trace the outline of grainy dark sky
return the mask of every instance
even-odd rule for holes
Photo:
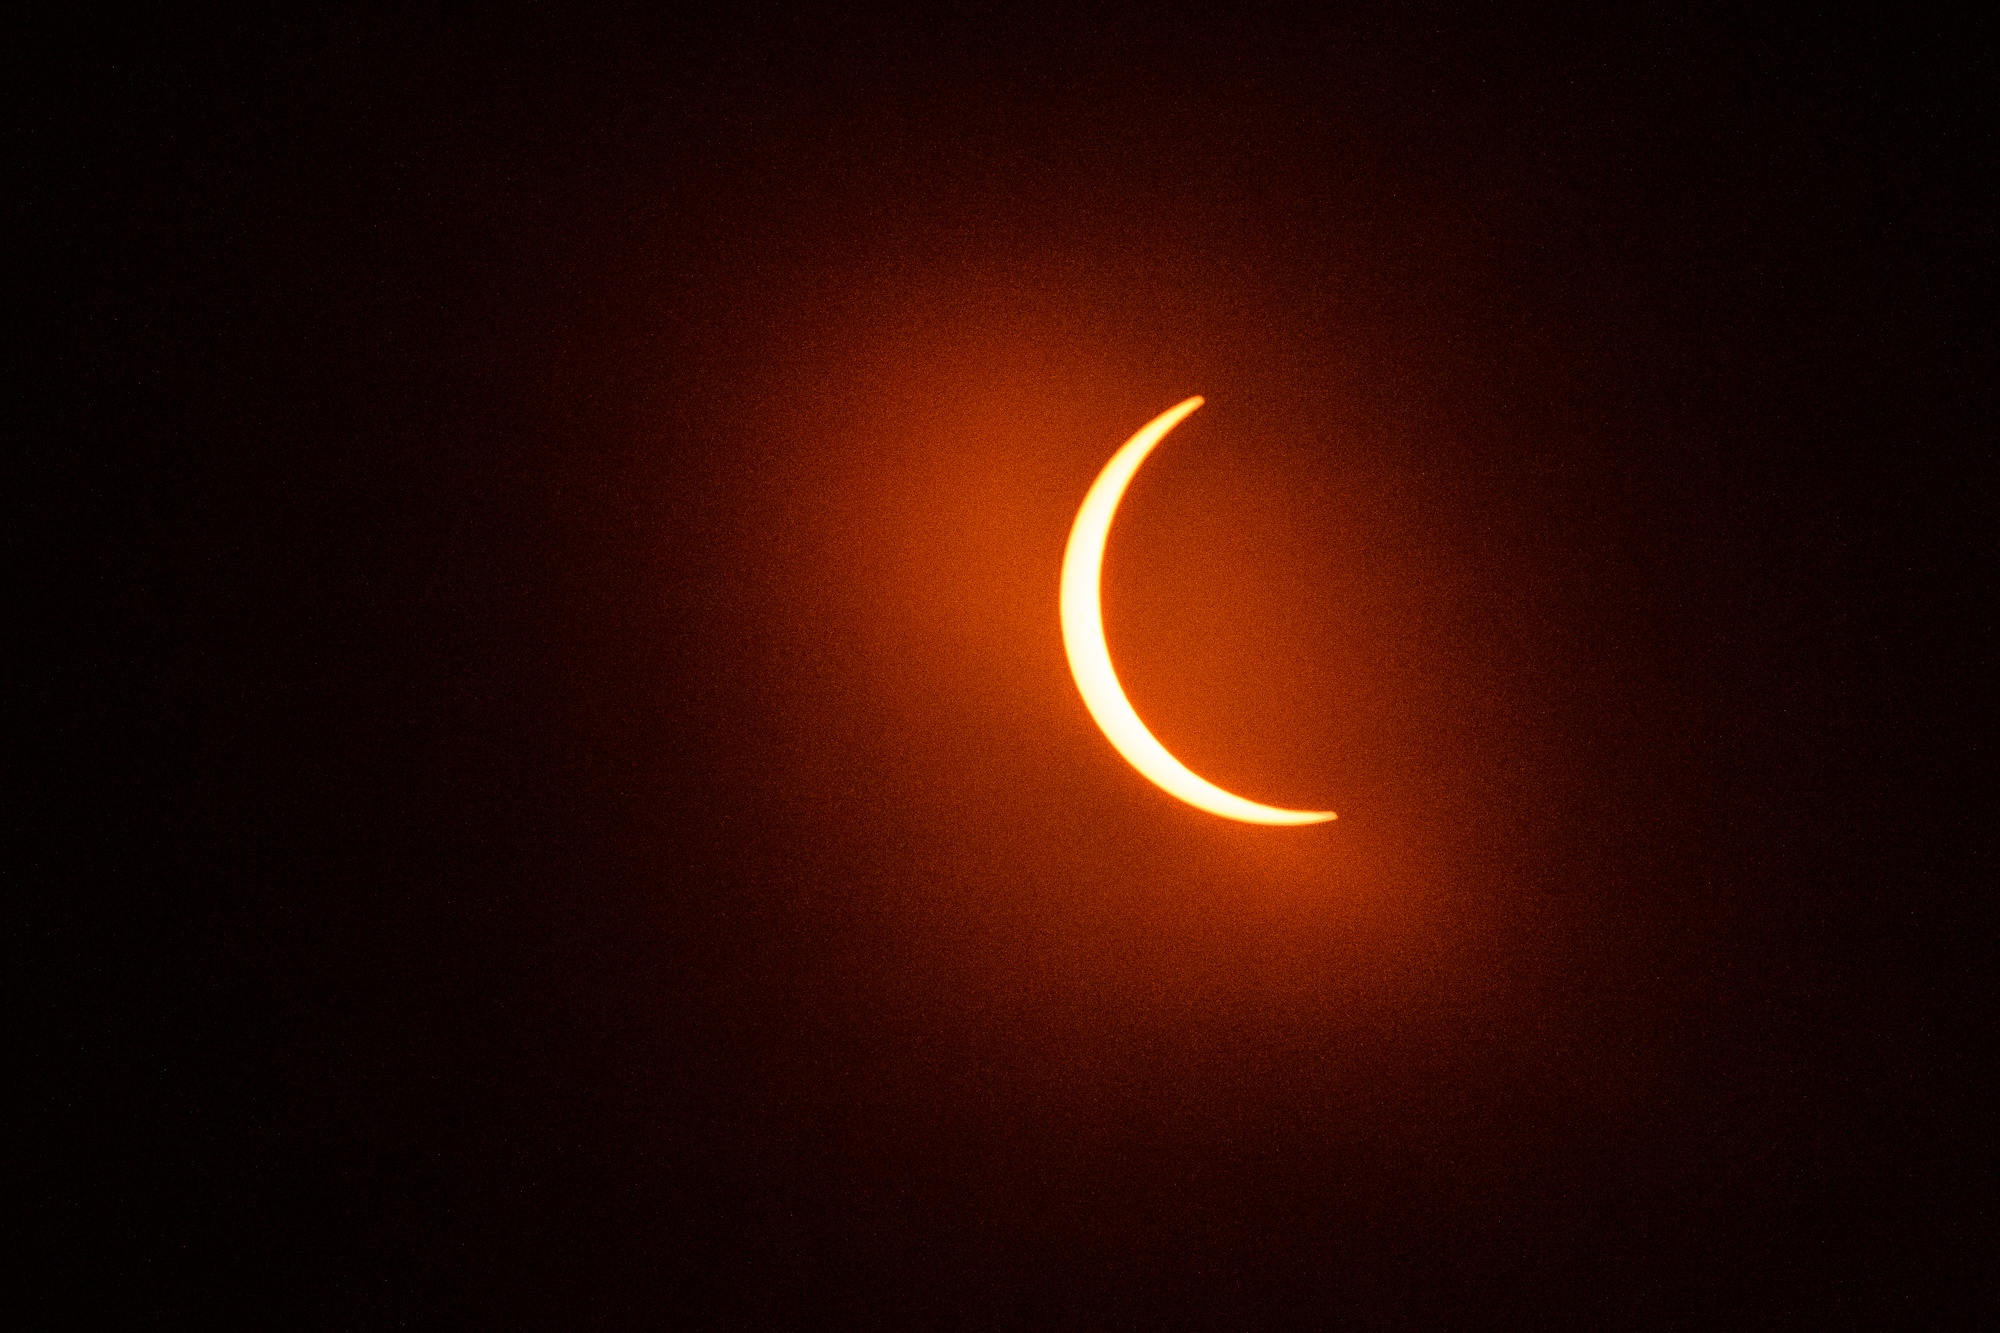
[[[53,745],[25,886],[36,998],[28,1096],[50,1123],[26,1156],[49,1311],[177,1324],[243,1314],[291,1326],[1389,1326],[1928,1323],[1969,1295],[1979,1228],[1970,1011],[1990,953],[1991,812],[1975,686],[1990,682],[1991,215],[1980,72],[1963,36],[1896,15],[1870,28],[1668,16],[1264,20],[958,12],[891,21],[766,10],[714,22],[614,11],[91,26],[49,45],[15,124],[36,412],[19,462],[34,576],[35,731]],[[1108,634],[1135,706],[1194,769],[1254,798],[1342,813],[1306,831],[1230,826],[1156,793],[1109,750],[1069,683],[1054,608],[1063,537],[1091,476],[1136,426],[1191,393],[1209,398],[1134,484],[1106,562]]]

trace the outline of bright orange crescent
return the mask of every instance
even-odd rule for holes
[[[1197,395],[1166,411],[1144,426],[1112,457],[1092,485],[1077,516],[1067,544],[1061,580],[1060,610],[1065,646],[1072,673],[1090,713],[1116,749],[1141,774],[1172,795],[1210,813],[1240,821],[1269,825],[1304,825],[1334,820],[1335,813],[1290,810],[1263,805],[1229,793],[1192,773],[1160,744],[1134,712],[1113,670],[1103,629],[1100,585],[1101,569],[1110,527],[1122,497],[1142,463],[1165,436],[1205,401]]]

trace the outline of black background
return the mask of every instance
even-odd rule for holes
[[[1311,22],[946,10],[895,21],[773,10],[720,19],[539,9],[447,23],[369,17],[74,25],[31,51],[15,126],[23,374],[37,403],[13,449],[32,661],[25,836],[26,1226],[47,1320],[268,1318],[286,1326],[1074,1325],[1921,1324],[1970,1306],[1992,1226],[1972,1012],[1990,950],[1990,541],[1991,219],[1976,43],[1905,14],[1841,28],[1743,16],[1406,13]],[[1132,489],[1105,576],[1113,647],[1139,710],[1195,769],[1257,798],[1342,812],[1314,830],[1224,828],[1150,790],[1103,745],[1067,681],[1053,607],[1063,534],[1094,469],[1141,422],[1192,392],[1211,399]]]

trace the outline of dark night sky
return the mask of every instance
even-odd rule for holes
[[[457,25],[358,18],[74,26],[38,52],[13,121],[30,413],[15,451],[40,764],[21,830],[32,1136],[20,1166],[47,1323],[471,1326],[1929,1326],[1970,1299],[1992,1227],[1976,1011],[1991,957],[1991,624],[1992,142],[1975,42],[1935,24],[1423,14],[1304,23],[938,12],[908,21],[534,10]],[[1194,770],[1257,799],[1342,813],[1304,831],[1227,825],[1153,791],[1108,748],[1069,682],[1055,610],[1063,538],[1091,476],[1140,423],[1194,392],[1210,399],[1134,484],[1105,569],[1108,633],[1136,707]]]

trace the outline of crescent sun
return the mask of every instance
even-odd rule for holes
[[[1164,412],[1143,427],[1111,457],[1085,496],[1067,543],[1061,579],[1060,612],[1065,647],[1072,673],[1090,714],[1119,753],[1145,777],[1170,794],[1202,810],[1234,820],[1267,825],[1305,825],[1334,820],[1335,813],[1284,809],[1260,804],[1225,791],[1188,770],[1147,729],[1129,703],[1112,666],[1103,627],[1100,584],[1102,564],[1111,525],[1120,501],[1140,466],[1163,438],[1205,400],[1197,395]]]

